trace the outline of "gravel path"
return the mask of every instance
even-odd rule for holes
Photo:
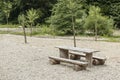
[[[40,38],[28,37],[28,44],[24,44],[23,36],[19,36],[6,34],[7,35],[3,34],[5,35],[0,35],[0,80],[120,80],[120,43],[104,42],[97,41],[99,42],[84,40],[77,40],[77,46],[80,47],[92,48],[93,49],[100,50],[101,52],[94,54],[97,55],[102,56],[106,56],[107,58],[106,64],[102,66],[94,66],[93,68],[89,68],[86,70],[81,71],[77,72],[72,69],[73,65],[54,65],[54,66],[49,64],[49,61],[48,56],[59,56],[58,51],[58,49],[54,48],[55,46],[64,45],[69,46],[73,46],[73,40],[61,39],[55,38],[57,39],[44,38]]]

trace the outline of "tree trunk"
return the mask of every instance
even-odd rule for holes
[[[97,20],[95,23],[95,41],[97,41]]]
[[[73,33],[74,43],[74,47],[76,47],[76,43],[75,30],[75,18],[72,14],[72,23]]]
[[[95,21],[95,41],[97,41],[97,21]],[[95,13],[95,18],[97,18],[96,14],[96,10]]]
[[[8,17],[6,15],[6,21],[8,27]],[[9,26],[7,29],[7,34],[9,31]]]
[[[30,29],[30,35],[32,38],[32,24],[31,22]]]
[[[22,27],[23,27],[23,30],[25,43],[27,43],[26,33],[24,24]]]
[[[8,26],[8,17],[6,17],[7,24]]]

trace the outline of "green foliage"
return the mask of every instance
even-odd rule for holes
[[[119,29],[120,27],[120,15],[119,17],[120,13],[120,0],[86,0],[87,5],[92,5],[99,6],[101,9],[102,14],[103,14],[112,18],[113,20],[114,18],[115,24]]]
[[[1,7],[0,5],[2,14],[3,16],[3,13],[6,18],[6,22],[8,25],[8,19],[10,15],[10,13],[12,9],[12,3],[9,1],[6,2],[4,1],[0,3]]]
[[[26,16],[28,20],[28,21],[30,24],[34,24],[34,22],[38,17],[39,19],[39,16],[38,11],[32,8],[33,9],[28,10],[27,12],[27,16]]]
[[[117,27],[120,28],[120,2],[112,4],[111,3],[110,13],[115,21],[116,21]]]
[[[31,33],[30,36],[32,36],[32,31],[33,33],[32,29],[36,19],[39,18],[39,14],[38,14],[37,10],[36,10],[32,8],[25,13],[27,13],[26,17],[29,25],[30,25],[30,29]]]
[[[0,28],[18,28],[19,25],[15,24],[9,24],[8,25],[4,24],[6,25],[0,24]]]
[[[40,32],[41,34],[45,34],[52,35],[53,33],[52,29],[49,27],[47,26],[42,27],[40,28]]]
[[[85,17],[85,12],[82,5],[80,0],[58,0],[58,1],[57,5],[56,3],[52,10],[52,15],[49,20],[49,22],[52,24],[50,25],[55,27],[55,29],[63,31],[67,34],[72,34],[72,16],[74,16],[75,22],[75,26],[76,24],[75,28],[77,29],[81,28],[82,30],[81,26],[82,28],[81,24],[84,19],[83,14]]]
[[[43,23],[47,17],[49,17],[51,15],[51,11],[50,11],[52,8],[53,4],[55,4],[57,0],[0,0],[0,12],[2,9],[2,7],[7,7],[8,5],[5,6],[3,3],[3,2],[8,3],[8,2],[12,3],[12,10],[10,12],[9,21],[12,23],[17,23],[17,19],[19,14],[22,13],[23,15],[26,11],[27,10],[31,9],[32,8],[36,9],[40,11],[41,11],[42,15],[40,19],[39,17],[39,20],[36,21],[39,22]],[[5,20],[3,18],[1,22],[4,22],[5,24]]]
[[[24,14],[20,14],[18,17],[18,21],[20,25],[24,26],[27,22],[26,20],[26,16]]]
[[[97,32],[98,30],[97,34],[100,35],[111,35],[112,33],[112,32],[114,21],[108,17],[104,16],[101,16],[103,15],[99,12],[101,11],[99,7],[91,6],[89,12],[89,14],[85,21],[84,28],[85,26],[87,30],[89,30],[94,33],[95,31],[95,25],[97,28]]]

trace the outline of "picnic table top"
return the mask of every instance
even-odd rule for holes
[[[92,49],[84,48],[75,47],[67,46],[56,46],[56,48],[58,48],[68,50],[79,52],[87,53],[91,53],[100,52],[100,51]]]

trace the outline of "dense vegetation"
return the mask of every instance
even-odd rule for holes
[[[32,30],[33,26],[39,27],[40,25],[41,29],[41,30],[45,31],[41,25],[45,25],[47,26],[43,27],[49,31],[48,34],[72,34],[74,33],[73,29],[75,29],[75,34],[84,34],[88,32],[92,34],[99,35],[106,35],[108,36],[112,34],[112,29],[115,27],[120,28],[119,26],[120,24],[120,1],[118,0],[0,0],[0,23],[3,24],[19,24],[19,17],[20,15],[24,15],[25,17],[25,21],[27,21],[23,24],[31,28],[31,36],[32,34]],[[20,21],[22,22],[24,21]]]

